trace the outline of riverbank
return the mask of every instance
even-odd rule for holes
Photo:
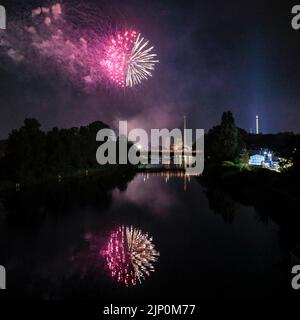
[[[78,170],[72,173],[68,173],[50,176],[39,180],[27,181],[22,182],[24,183],[9,181],[0,181],[0,194],[10,193],[12,191],[19,191],[24,189],[33,188],[39,187],[47,185],[52,186],[73,182],[77,180],[83,180],[100,179],[105,180],[109,184],[113,183],[119,178],[135,175],[137,171],[137,166],[119,165],[104,165],[97,168],[88,169],[82,170]]]
[[[279,173],[264,169],[240,170],[239,168],[223,166],[213,166],[207,165],[203,175],[197,179],[205,185],[222,187],[229,191],[240,198],[245,202],[252,204],[263,202],[269,200],[276,204],[277,200],[281,206],[283,202],[288,204],[296,205],[300,207],[300,191],[297,187],[298,176],[290,172]]]
[[[295,174],[290,172],[278,173],[265,169],[256,169],[249,171],[247,170],[241,171],[236,168],[210,166],[207,165],[203,175],[197,178],[198,182],[206,188],[206,193],[210,202],[221,215],[222,213],[227,219],[231,204],[236,201],[247,206],[253,206],[257,212],[260,219],[265,221],[272,220],[281,226],[281,233],[285,234],[284,238],[286,241],[284,244],[288,250],[293,248],[300,243],[300,236],[298,228],[300,221],[300,191],[298,187],[299,177]]]

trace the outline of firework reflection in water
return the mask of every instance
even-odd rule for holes
[[[134,286],[137,284],[137,280],[140,281],[151,274],[149,273],[155,271],[153,264],[157,259],[159,253],[152,242],[152,237],[149,237],[147,233],[142,233],[141,230],[131,227],[120,226],[117,230],[111,233],[106,249],[103,251],[106,258],[107,264],[113,278],[127,286]]]

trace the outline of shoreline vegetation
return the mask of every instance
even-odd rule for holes
[[[300,176],[300,136],[292,133],[281,133],[277,135],[249,134],[235,125],[233,114],[229,111],[223,113],[220,125],[213,128],[208,132],[205,138],[205,168],[202,176],[198,178],[201,182],[210,186],[223,188],[247,203],[255,204],[256,201],[263,204],[268,198],[272,204],[278,203],[278,205],[283,206],[287,209],[291,206],[300,207],[300,189],[297,187]],[[259,150],[265,148],[273,151],[277,154],[289,160],[293,165],[287,168],[283,162],[280,172],[275,171],[249,165],[249,150]]]
[[[102,143],[96,141],[96,135],[99,130],[110,128],[104,122],[97,121],[85,126],[62,129],[54,128],[48,132],[43,132],[40,128],[40,123],[35,119],[25,119],[24,124],[20,129],[12,131],[7,141],[0,145],[0,193],[7,189],[19,191],[25,187],[46,184],[60,183],[66,180],[72,180],[95,176],[102,179],[109,176],[113,179],[117,176],[121,177],[128,172],[136,171],[137,167],[132,165],[99,165],[96,160],[96,150]],[[128,149],[131,144],[127,143]],[[116,140],[116,145],[120,142]]]
[[[147,168],[142,165],[137,166],[129,165],[99,165],[96,161],[96,151],[100,144],[96,139],[97,131],[110,127],[101,121],[97,121],[85,126],[62,129],[54,128],[48,132],[43,132],[40,127],[40,123],[35,119],[25,119],[24,124],[20,129],[12,131],[7,141],[0,143],[0,193],[6,189],[20,189],[25,186],[45,184],[55,182],[61,182],[67,179],[83,178],[94,175],[101,177],[123,175],[125,171],[132,172],[158,171],[167,170],[184,170],[181,168]],[[300,136],[292,133],[281,133],[276,135],[250,134],[236,126],[232,112],[228,111],[223,113],[220,124],[210,129],[205,136],[205,163],[203,175],[198,180],[227,186],[240,190],[241,186],[257,190],[266,189],[280,195],[289,201],[298,201],[300,197],[296,183],[300,176],[299,162],[300,142]],[[279,173],[272,172],[261,168],[257,169],[249,166],[249,149],[270,148],[275,152],[293,161],[294,165],[290,168]],[[129,141],[128,148],[133,144]]]

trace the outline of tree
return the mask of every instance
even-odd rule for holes
[[[226,160],[230,161],[234,161],[238,155],[241,142],[240,140],[238,128],[236,127],[235,122],[233,115],[231,111],[228,111],[223,113],[220,125],[214,127],[208,132],[206,147],[206,151],[212,161],[220,162]]]
[[[38,179],[42,175],[45,170],[46,142],[45,134],[40,129],[40,123],[35,119],[25,119],[24,124],[19,130],[13,130],[9,137],[7,154],[9,167],[8,169],[12,177],[17,180],[31,180]]]

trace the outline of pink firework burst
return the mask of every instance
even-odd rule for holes
[[[110,80],[120,86],[125,87],[125,75],[127,71],[127,65],[128,57],[130,54],[137,35],[136,31],[126,31],[123,33],[118,33],[115,37],[111,37],[110,41],[106,49],[105,58],[102,64],[106,67]]]
[[[123,87],[131,87],[138,84],[152,76],[151,70],[154,70],[154,66],[159,60],[155,60],[156,54],[152,53],[153,47],[148,47],[149,42],[144,39],[141,34],[133,30],[127,30],[123,32],[119,32],[114,36],[110,37],[108,43],[105,47],[104,54],[104,58],[102,61],[102,65],[106,71],[110,80],[118,86]]]

